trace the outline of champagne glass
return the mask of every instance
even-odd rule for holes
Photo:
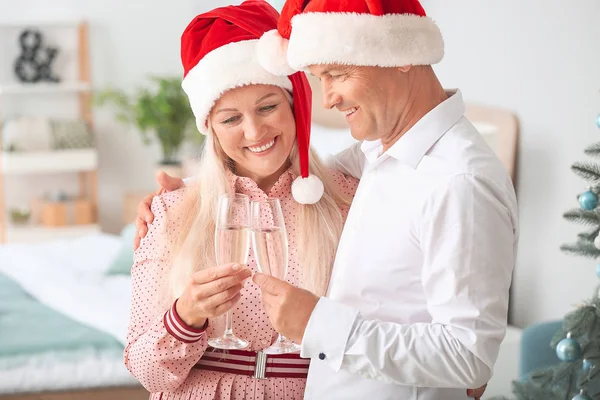
[[[287,234],[280,202],[278,198],[268,198],[267,200],[251,202],[251,209],[250,228],[253,248],[259,271],[285,281],[288,267],[288,243]],[[300,351],[300,347],[284,336],[278,333],[277,340],[269,347],[262,352],[269,354],[281,354]]]
[[[225,194],[220,196],[218,206],[216,222],[215,241],[215,247],[216,261],[218,265],[230,263],[236,263],[242,265],[247,264],[249,253],[249,197],[242,194]],[[226,314],[225,330],[223,336],[209,339],[208,344],[214,348],[227,349],[242,349],[247,347],[249,343],[247,341],[237,337],[233,331],[232,312],[230,309]]]

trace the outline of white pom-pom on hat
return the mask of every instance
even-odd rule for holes
[[[292,184],[292,196],[299,204],[315,204],[321,199],[324,193],[324,186],[321,180],[316,175],[309,175],[308,177],[304,178],[300,176],[296,178]]]
[[[279,33],[277,29],[273,29],[263,34],[259,40],[257,46],[257,57],[260,64],[264,69],[277,76],[287,76],[296,72],[298,72],[289,65],[287,57],[288,39],[283,38]]]

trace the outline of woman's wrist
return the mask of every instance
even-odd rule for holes
[[[208,321],[207,317],[198,321],[198,325],[192,325],[194,328],[199,329],[206,329]]]
[[[200,317],[200,318],[189,315],[187,309],[185,305],[185,301],[176,300],[175,309],[177,314],[181,319],[184,323],[190,327],[197,329],[201,329],[205,327],[207,320],[207,318]]]

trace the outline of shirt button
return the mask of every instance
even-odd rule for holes
[[[320,360],[325,360],[326,356],[324,353],[320,353],[318,357],[319,357]]]
[[[265,345],[269,344],[269,341],[266,339],[262,339],[261,342],[264,346]]]

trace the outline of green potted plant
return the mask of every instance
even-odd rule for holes
[[[160,144],[162,151],[162,159],[159,163],[159,169],[167,169],[171,172],[180,170],[181,164],[179,153],[181,147],[186,140],[192,140],[201,146],[204,138],[197,130],[194,117],[187,97],[181,86],[181,79],[169,77],[149,77],[154,84],[154,88],[138,88],[134,95],[129,95],[123,91],[109,87],[96,94],[95,101],[97,105],[102,106],[109,104],[116,106],[116,119],[124,124],[137,127],[141,132],[143,141],[146,145],[152,143],[152,136]]]

